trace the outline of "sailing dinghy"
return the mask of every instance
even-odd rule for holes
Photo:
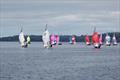
[[[102,36],[102,34],[100,34],[99,42],[102,46],[103,45]]]
[[[31,41],[30,36],[27,36],[27,44],[31,44]]]
[[[106,46],[110,46],[112,44],[110,43],[111,39],[110,37],[107,32],[105,39]]]
[[[42,39],[43,41],[43,45],[45,48],[49,48],[52,47],[50,43],[50,35],[47,28],[47,23],[46,26],[44,33],[43,31]]]
[[[85,37],[85,41],[86,45],[90,45],[90,43],[89,36],[87,34]]]
[[[19,41],[21,45],[21,47],[25,47],[24,48],[28,47],[27,43],[25,42],[25,38],[24,34],[22,30],[22,29],[21,27],[21,31],[19,35]]]
[[[115,34],[114,33],[112,40],[113,45],[117,45],[117,42]]]
[[[100,48],[101,46],[101,44],[99,42],[99,36],[97,31],[96,33],[96,28],[95,26],[94,31],[92,37],[92,41],[94,48]]]

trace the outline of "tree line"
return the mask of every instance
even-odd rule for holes
[[[19,41],[19,37],[18,39],[19,35],[13,35],[15,36],[1,37],[0,36],[0,41]],[[32,42],[42,42],[42,35],[29,35],[31,39]],[[72,36],[74,36],[72,35],[59,35],[60,41],[61,42],[69,42],[69,38]],[[110,36],[112,40],[113,34],[115,34],[117,41],[118,42],[120,42],[120,32],[110,32],[108,33]],[[76,37],[76,42],[84,42],[85,40],[85,35],[82,35],[78,36],[74,35],[75,37]],[[103,41],[105,41],[105,39],[106,33],[103,33],[102,36]],[[92,35],[88,35],[90,39],[91,42],[91,39]],[[25,35],[26,38],[28,35]]]

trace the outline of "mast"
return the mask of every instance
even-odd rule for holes
[[[94,27],[94,29],[93,33],[96,32],[96,27]]]
[[[47,25],[46,23],[45,30],[46,32],[47,29]]]
[[[23,32],[23,28],[22,26],[20,32]]]

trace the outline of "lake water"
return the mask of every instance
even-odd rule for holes
[[[87,46],[83,43],[78,43],[75,45],[71,45],[67,43],[62,44],[64,45],[54,46],[53,48],[49,49],[44,49],[42,43],[38,42],[32,42],[32,44],[27,48],[21,48],[19,43],[15,42],[0,42],[0,80],[120,80],[120,47],[119,45],[115,46],[102,46],[101,49],[94,49],[93,46]]]

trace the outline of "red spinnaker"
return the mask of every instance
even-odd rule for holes
[[[95,43],[99,43],[99,37],[98,32],[94,32],[92,36],[92,40],[93,44]]]
[[[87,34],[85,37],[85,41],[86,43],[89,42],[89,36]]]

